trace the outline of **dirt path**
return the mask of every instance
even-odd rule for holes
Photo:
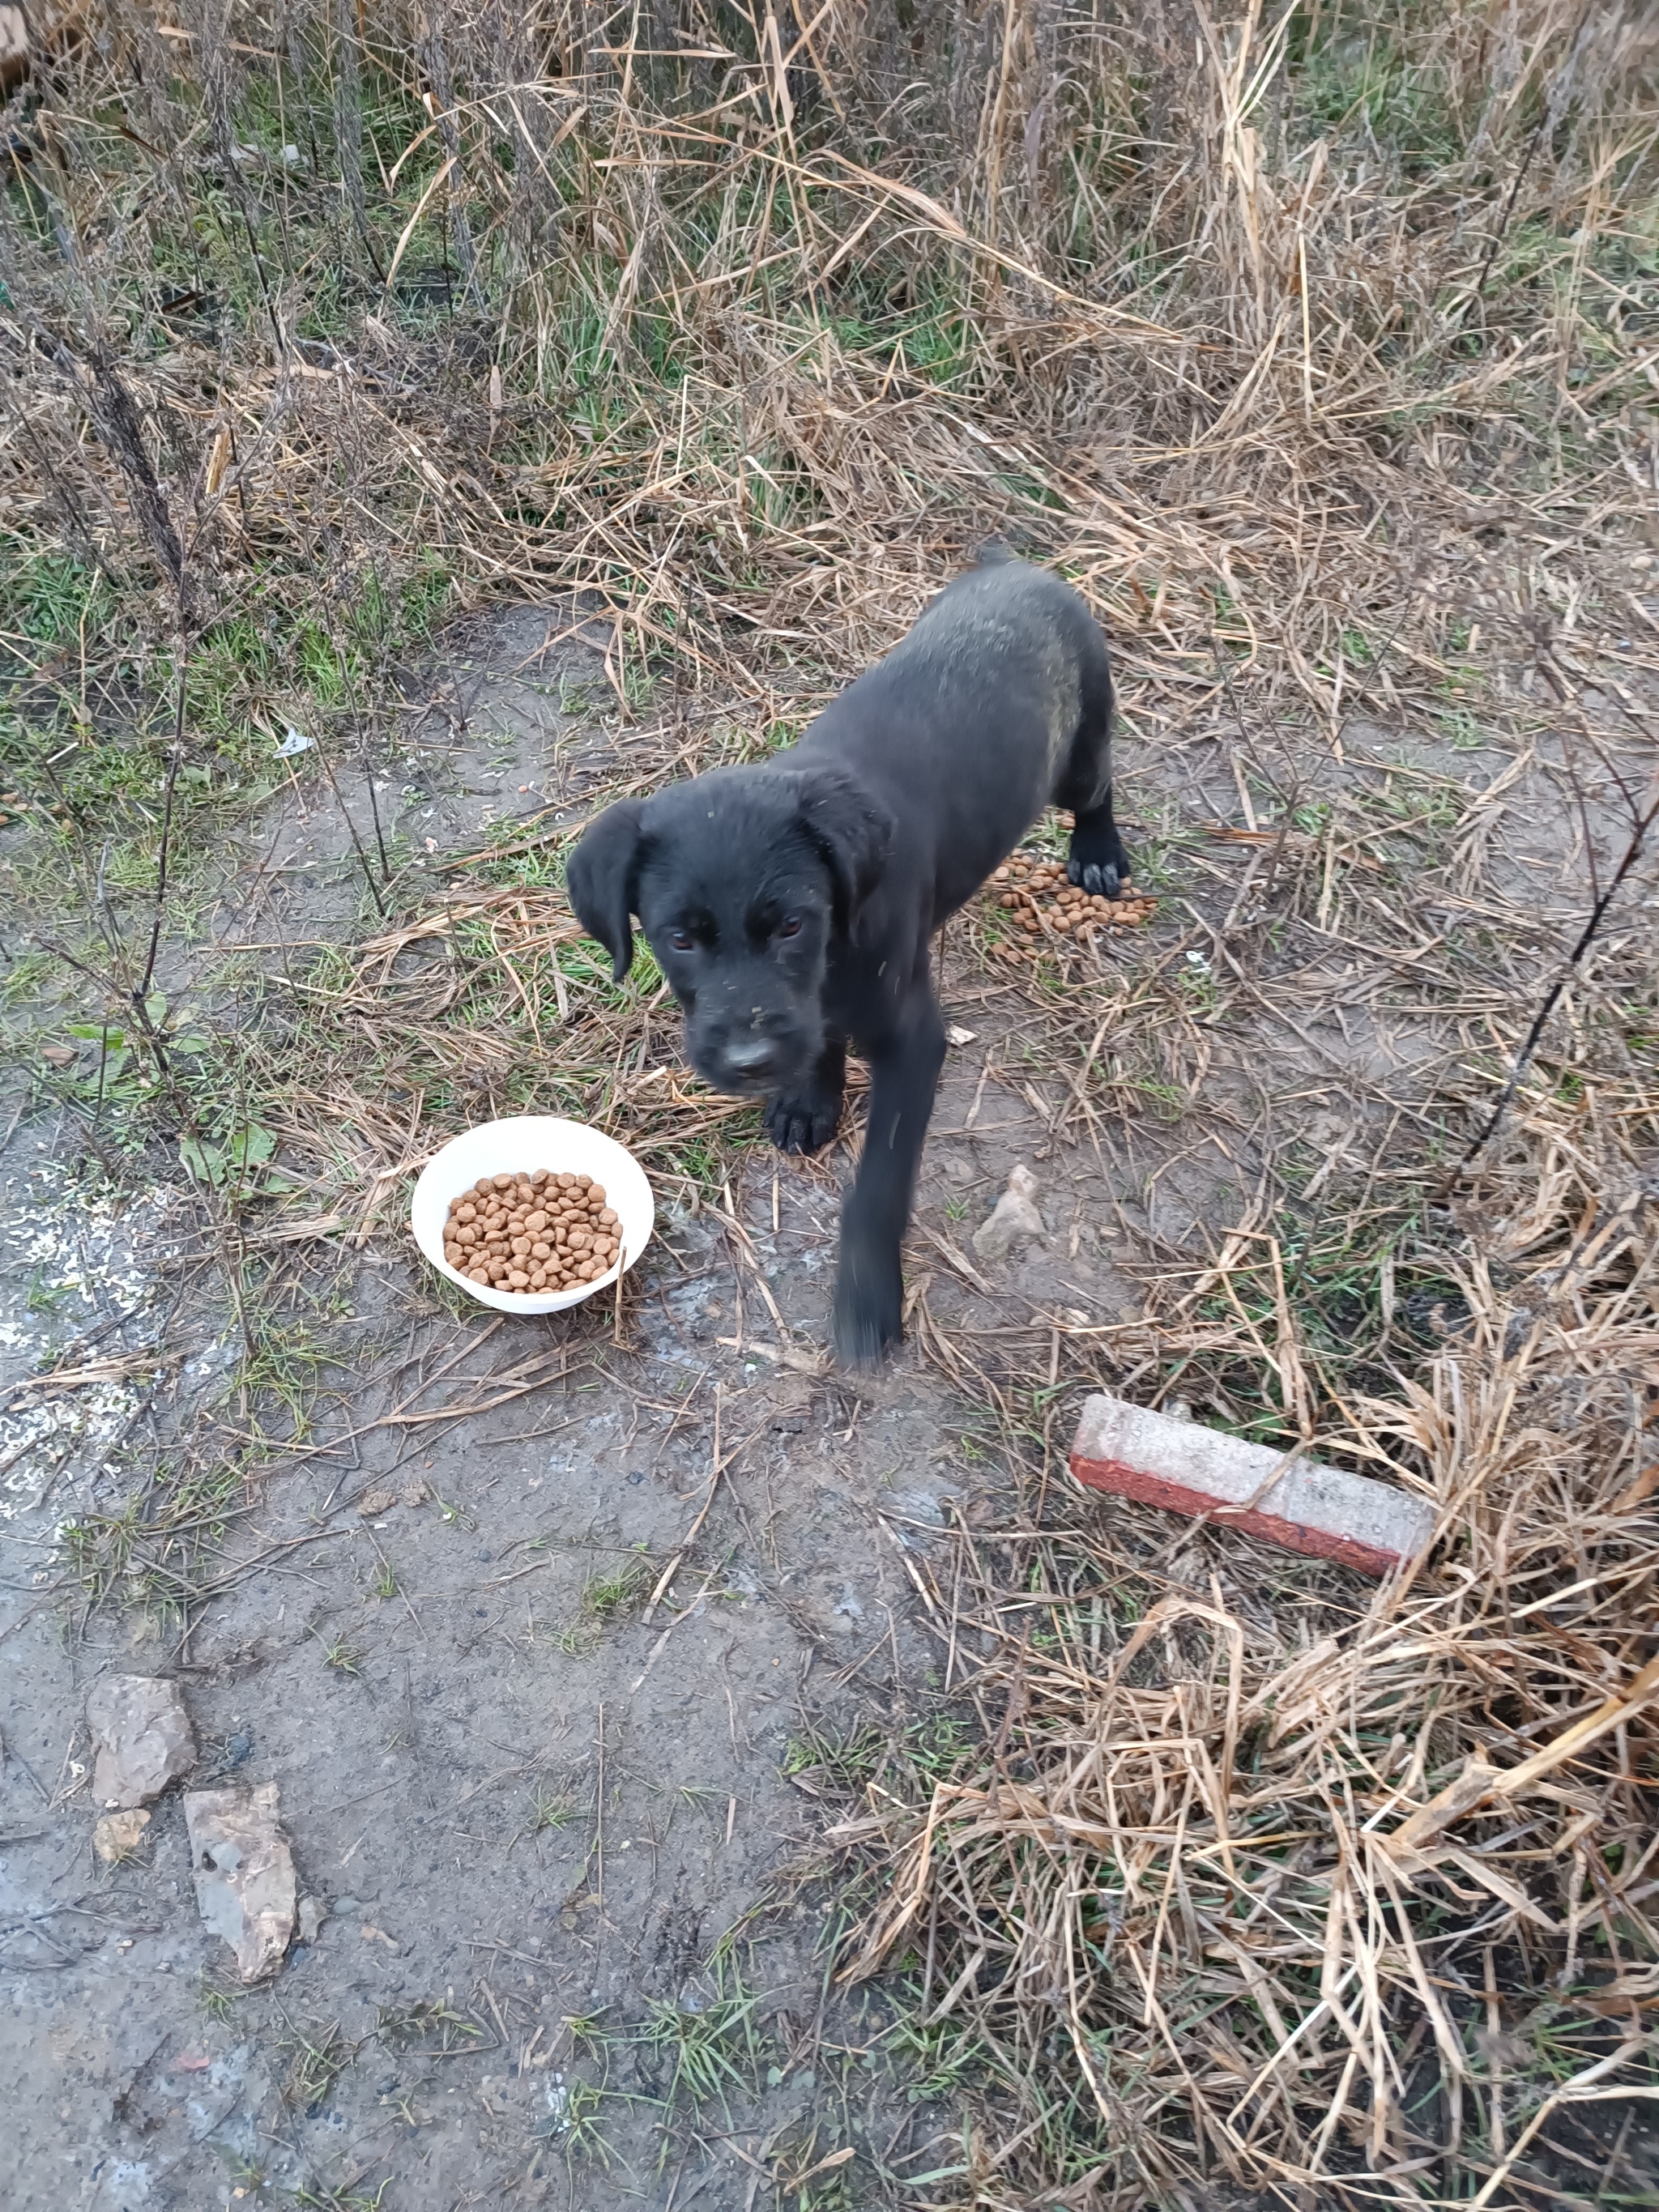
[[[903,1555],[920,1557],[961,1480],[937,1446],[942,1394],[906,1383],[854,1397],[722,1351],[736,1289],[719,1232],[703,1222],[665,1237],[640,1307],[637,1349],[617,1353],[602,1324],[413,1325],[403,1283],[368,1284],[360,1321],[407,1337],[407,1351],[348,1388],[353,1419],[367,1426],[388,1407],[478,1401],[556,1346],[570,1356],[568,1382],[424,1430],[390,1425],[263,1482],[225,1548],[225,1581],[182,1649],[105,1615],[65,1646],[61,1614],[15,1596],[8,1724],[14,1814],[46,1820],[45,1832],[10,1849],[9,1916],[46,1914],[13,1946],[17,2135],[29,2204],[60,2202],[65,2162],[90,2203],[208,2202],[228,2154],[285,2189],[395,2171],[407,2203],[486,2203],[530,2163],[560,2169],[575,2082],[569,2017],[626,2039],[655,2005],[719,2025],[710,2045],[742,2067],[746,2039],[726,2025],[733,1995],[765,1996],[754,2043],[781,2078],[748,2118],[758,2140],[805,2115],[819,1990],[810,1927],[788,1908],[711,1972],[714,1944],[760,1905],[811,1825],[785,1775],[793,1737],[921,1711],[933,1653],[915,1624]],[[28,1778],[74,1785],[85,1749],[74,1720],[90,1682],[106,1668],[168,1672],[183,1684],[208,1770],[277,1783],[305,1892],[326,1900],[329,1917],[270,1991],[204,2008],[201,1979],[220,1963],[197,1917],[178,1800],[160,1808],[146,1863],[99,1878],[88,1870],[86,1790],[45,1814]],[[658,2112],[616,2105],[602,2130],[636,2177],[655,2162]],[[620,2047],[603,2070],[642,2098],[664,2096],[673,2048]],[[641,1603],[707,1496],[718,1444],[723,1474],[700,1541],[647,1620]],[[303,2071],[304,2040],[347,2063],[327,2084]],[[579,2201],[611,2203],[612,2185],[588,2166]],[[380,1489],[408,1500],[364,1518],[360,1502]],[[704,2201],[743,2203],[736,2175]],[[780,2013],[808,2054],[792,2063]]]
[[[945,2118],[847,2048],[847,2004],[826,2006],[823,1893],[796,1903],[788,1870],[809,1858],[819,1806],[791,1777],[822,1745],[922,1729],[946,1707],[947,1653],[916,1597],[949,1518],[994,1513],[1000,1484],[965,1434],[977,1416],[910,1354],[881,1381],[853,1384],[780,1365],[769,1293],[807,1367],[823,1330],[836,1202],[829,1172],[781,1169],[760,1159],[734,1194],[740,1233],[716,1213],[664,1223],[617,1336],[609,1316],[456,1322],[402,1258],[367,1254],[353,1282],[321,1427],[358,1433],[261,1472],[185,1638],[108,1604],[88,1620],[46,1575],[45,1601],[19,1576],[0,1597],[8,1648],[5,1905],[15,2205],[216,2203],[238,2185],[365,2202],[388,2174],[410,2207],[494,2203],[528,2177],[587,2206],[650,2202],[684,2168],[708,2206],[749,2206],[757,2170],[785,2174],[851,2146],[891,2175]],[[276,1782],[302,1887],[328,1914],[268,1990],[233,1995],[223,1951],[198,1921],[178,1793],[162,1800],[138,1861],[112,1871],[92,1864],[84,1697],[106,1671],[168,1674],[183,1686],[209,1778]],[[930,1158],[931,1212],[996,1182],[966,1144],[943,1139]],[[67,1499],[15,1498],[8,1559],[47,1559]],[[978,1072],[955,1070],[940,1102],[946,1127],[971,1109]],[[13,1168],[9,1213],[52,1171],[22,1153]],[[705,1504],[708,1516],[652,1613],[644,1603]],[[703,2057],[714,2094],[699,2104],[674,2072]],[[202,1434],[222,1448],[234,1413],[203,1413]],[[210,1343],[187,1362],[210,1377],[225,1370]],[[189,1396],[163,1417],[189,1443]]]
[[[17,2206],[228,2203],[260,2189],[366,2203],[389,2176],[409,2207],[496,2203],[510,2188],[597,2206],[665,2200],[747,2207],[757,2173],[785,2179],[848,2148],[890,2178],[936,2136],[941,2114],[845,2038],[848,2007],[825,1990],[825,1894],[795,1895],[821,1814],[810,1771],[825,1745],[921,1730],[946,1705],[948,1656],[916,1592],[949,1516],[989,1510],[998,1478],[957,1444],[978,1417],[912,1354],[882,1379],[850,1384],[820,1370],[842,1159],[806,1167],[752,1155],[722,1212],[669,1204],[623,1311],[506,1322],[442,1304],[401,1237],[319,1254],[330,1319],[304,1431],[273,1455],[251,1444],[239,1335],[216,1291],[198,1205],[175,1173],[142,1198],[92,1200],[56,1116],[18,1091],[0,1211],[14,1228],[3,1324],[9,1449],[3,1823],[6,2063],[15,2085],[9,2202]],[[303,1893],[325,1915],[270,1988],[241,1994],[198,1916],[179,1792],[163,1799],[136,1858],[112,1870],[92,1858],[86,1692],[106,1672],[168,1674],[182,1686],[203,1756],[194,1779],[276,1784]],[[538,653],[546,625],[520,616],[490,635],[483,672],[451,671],[427,775],[416,752],[397,827],[453,853],[504,813],[579,802],[589,755],[592,655]],[[307,942],[364,925],[362,876],[338,812],[313,786],[278,811],[218,893],[212,937],[225,945]],[[223,1540],[184,1636],[156,1575],[90,1612],[54,1565],[64,1523],[121,1514],[137,1464],[150,1471],[137,1515],[187,1468]],[[1037,1122],[1024,1108],[931,1150],[928,1213],[983,1214]],[[940,1100],[942,1133],[976,1118],[983,1053],[955,1060]],[[114,1358],[131,1371],[70,1394],[31,1388],[41,1370]],[[799,2201],[842,2203],[850,2176],[833,2164]],[[366,822],[362,781],[341,774],[344,804]],[[203,973],[175,946],[170,981]]]

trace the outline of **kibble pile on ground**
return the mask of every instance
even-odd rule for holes
[[[483,1177],[452,1200],[444,1232],[445,1256],[452,1266],[476,1283],[517,1293],[558,1292],[599,1280],[610,1272],[620,1252],[620,1227],[617,1212],[607,1204],[605,1188],[585,1174],[556,1173],[540,1168],[530,1173]]]
[[[1156,909],[1156,900],[1135,894],[1132,885],[1125,882],[1116,900],[1089,894],[1068,882],[1064,864],[1018,854],[992,875],[990,888],[994,897],[1027,939],[1038,939],[1049,932],[1076,939],[1085,938],[1095,926],[1133,927],[1145,922]]]

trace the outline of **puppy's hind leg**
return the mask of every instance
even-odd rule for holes
[[[845,1084],[845,1042],[840,1039],[828,1041],[807,1081],[796,1091],[775,1097],[765,1112],[764,1125],[775,1146],[787,1153],[812,1155],[830,1141],[839,1127]]]
[[[1109,788],[1104,800],[1095,808],[1077,811],[1067,863],[1068,879],[1092,896],[1116,898],[1122,882],[1130,879],[1130,865],[1114,821]]]
[[[1068,879],[1091,895],[1115,898],[1131,870],[1113,816],[1111,752],[1112,690],[1103,643],[1097,632],[1085,659],[1082,712],[1054,798],[1055,805],[1073,810],[1075,820],[1067,863]]]

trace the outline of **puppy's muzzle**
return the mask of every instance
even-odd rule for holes
[[[792,1032],[781,1034],[757,1027],[744,1027],[727,1033],[690,1039],[693,1059],[706,1079],[717,1088],[736,1095],[769,1096],[795,1079],[811,1057],[800,1037]]]
[[[779,1058],[775,1041],[763,1036],[734,1042],[725,1047],[720,1055],[728,1069],[744,1082],[760,1082],[775,1072]]]

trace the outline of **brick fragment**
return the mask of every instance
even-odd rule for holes
[[[1418,1556],[1432,1537],[1436,1514],[1431,1504],[1370,1479],[1300,1458],[1279,1473],[1285,1454],[1097,1393],[1086,1399],[1071,1455],[1071,1469],[1079,1483],[1188,1516],[1204,1515],[1289,1550],[1332,1559],[1380,1577]]]

